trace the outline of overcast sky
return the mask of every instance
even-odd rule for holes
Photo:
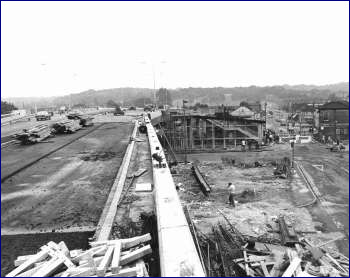
[[[238,86],[290,84],[326,84],[349,80],[349,2],[160,2],[11,2],[1,2],[1,97],[28,96],[52,96],[79,92],[84,90],[123,87],[144,87],[153,88],[153,69],[155,74],[156,87],[164,86],[170,88],[195,86],[208,87],[221,86],[225,87]]]

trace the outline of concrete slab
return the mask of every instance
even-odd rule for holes
[[[140,183],[136,184],[136,186],[135,191],[138,192],[151,192],[152,190],[152,184],[150,183]]]

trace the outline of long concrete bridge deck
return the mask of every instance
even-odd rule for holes
[[[148,141],[150,149],[149,156],[157,152],[163,159],[163,167],[159,168],[159,163],[153,158],[151,158],[152,164],[150,171],[152,170],[153,176],[155,207],[157,219],[157,225],[159,249],[160,270],[161,276],[168,277],[204,277],[205,273],[194,243],[190,230],[179,199],[171,173],[165,158],[165,155],[154,128],[148,117],[144,117],[147,129]],[[134,139],[137,135],[138,124],[136,121],[131,139],[109,197],[95,235],[95,240],[106,240],[110,238],[112,228],[117,212],[119,199],[124,186],[126,175],[135,143]]]
[[[179,199],[171,173],[165,158],[164,152],[159,141],[155,130],[150,121],[146,119],[146,123],[149,142],[151,150],[151,154],[158,153],[163,159],[164,166],[160,168],[158,161],[152,158],[153,177],[155,192],[156,209],[158,230],[159,252],[161,271],[161,275],[165,277],[187,277],[192,276],[201,277],[205,276],[203,268],[198,254],[186,219]]]

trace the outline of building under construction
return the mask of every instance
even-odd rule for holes
[[[174,151],[180,152],[184,151],[189,152],[216,150],[231,150],[241,146],[244,141],[249,148],[259,148],[263,140],[265,124],[265,119],[254,117],[235,116],[227,111],[217,112],[215,114],[207,115],[189,111],[181,110],[176,111],[164,111],[162,117],[164,133],[166,137],[167,143],[171,146]]]

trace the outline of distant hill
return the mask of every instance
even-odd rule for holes
[[[294,86],[288,85],[284,85],[283,87],[290,89],[307,91],[314,90],[329,90],[334,92],[338,92],[342,91],[345,92],[349,92],[349,82],[340,82],[340,83],[324,85],[316,86],[318,85],[303,85],[305,84],[297,85],[292,85]]]
[[[310,85],[299,85],[289,86],[291,85],[258,87],[259,86],[225,88],[221,87],[211,88],[181,88],[169,90],[174,105],[181,106],[183,98],[188,100],[190,104],[200,103],[214,105],[235,105],[241,101],[268,101],[280,104],[285,104],[291,102],[322,102],[332,99],[340,99],[349,97],[349,82],[340,83],[320,86]],[[43,107],[49,107],[65,105],[75,105],[79,104],[99,106],[103,106],[110,100],[123,105],[132,105],[141,106],[146,103],[152,102],[154,91],[148,88],[112,88],[114,89],[93,90],[57,97],[35,98],[30,97],[22,98],[6,98],[4,100],[14,104],[19,108],[33,108],[35,104],[38,108]]]

